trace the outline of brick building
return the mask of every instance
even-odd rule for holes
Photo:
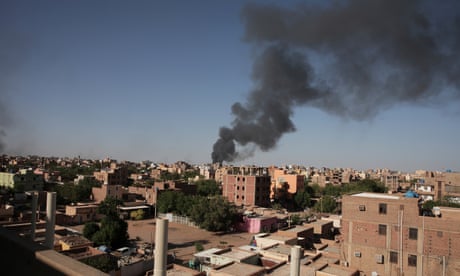
[[[92,204],[78,204],[76,205],[66,205],[65,212],[65,216],[66,214],[69,218],[68,224],[69,223],[73,223],[80,224],[84,223],[101,219],[102,217],[103,216],[98,213],[98,205]]]
[[[235,203],[236,205],[255,206],[270,206],[270,187],[271,185],[270,176],[266,175],[260,175],[229,174],[223,175],[222,192],[224,197],[225,197],[231,202]]]
[[[110,185],[104,184],[100,186],[102,187],[92,187],[92,194],[93,200],[94,202],[99,203],[104,200],[107,198],[105,197],[110,197],[121,200],[123,199],[123,195],[127,193],[127,189],[120,185]]]
[[[126,186],[128,183],[128,172],[126,168],[122,167],[117,167],[116,163],[112,163],[110,167],[111,168],[102,169],[101,171],[95,172],[93,174],[96,180],[100,181],[104,184],[113,185],[119,185]]]
[[[275,198],[279,195],[275,195],[275,191],[280,191],[286,188],[287,195],[286,195],[288,199],[291,199],[296,192],[303,190],[305,181],[305,175],[288,173],[287,170],[274,168],[270,170],[271,178],[271,192],[270,197]]]
[[[419,207],[419,199],[405,194],[391,194],[361,193],[353,195],[345,195],[342,200],[342,225],[343,243],[341,255],[345,264],[358,269],[367,275],[460,275],[460,209],[440,207],[440,215],[434,216],[422,216]]]
[[[418,173],[419,182],[415,184],[415,188],[417,192],[427,199],[438,200],[442,199],[445,197],[451,197],[460,204],[460,172],[437,172],[423,171]]]

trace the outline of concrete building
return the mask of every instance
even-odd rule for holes
[[[441,172],[419,171],[417,176],[419,180],[415,185],[415,190],[424,198],[436,200],[444,199],[442,198],[446,197],[451,197],[455,201],[460,202],[460,172]]]
[[[223,180],[222,187],[223,196],[227,198],[231,202],[237,205],[252,206],[270,206],[270,185],[271,187],[270,177],[267,175],[263,175],[227,174],[229,175],[224,175]]]
[[[291,174],[286,171],[287,170],[275,168],[270,171],[271,175],[271,191],[270,198],[277,198],[279,194],[278,191],[286,192],[287,194],[282,196],[286,196],[286,199],[290,199],[299,191],[303,190],[305,181],[305,175],[297,174]]]
[[[247,216],[243,216],[243,222],[240,223],[236,226],[239,231],[251,233],[270,232],[275,232],[278,228],[278,218],[276,217],[267,217],[259,216],[255,217]]]
[[[460,210],[442,207],[438,209],[439,215],[434,217],[422,216],[419,207],[419,198],[413,197],[413,193],[401,194],[392,194],[360,193],[358,194],[344,196],[342,200],[342,225],[343,245],[341,254],[344,264],[358,269],[366,275],[458,275],[460,271]]]
[[[102,218],[102,215],[98,214],[98,205],[92,204],[78,204],[76,205],[66,205],[65,211],[65,215],[69,217],[70,219],[69,223],[81,224],[86,222],[98,220]]]
[[[15,173],[0,172],[0,187],[8,188],[13,189],[20,192],[29,191],[42,191],[44,183],[43,176],[44,175],[36,174],[31,170],[26,169],[22,169]]]
[[[117,185],[126,186],[128,183],[128,173],[126,168],[122,167],[117,167],[116,163],[112,163],[110,167],[110,168],[103,169],[100,171],[94,172],[93,174],[96,180],[97,180],[104,184],[111,185]]]
[[[107,198],[105,197],[111,197],[117,199],[122,200],[123,196],[123,194],[127,193],[127,191],[123,186],[119,185],[112,185],[104,184],[100,187],[92,187],[92,195],[94,202],[99,203],[104,200]]]

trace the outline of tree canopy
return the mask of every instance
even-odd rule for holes
[[[129,237],[128,232],[128,224],[122,219],[118,216],[117,207],[120,203],[120,201],[113,198],[109,197],[100,203],[100,204],[98,209],[99,213],[106,215],[101,221],[99,229],[92,223],[86,223],[83,231],[85,236],[91,240],[97,245],[105,245],[111,248],[118,248],[122,246],[126,245]]]
[[[238,213],[235,205],[231,203],[226,199],[221,196],[202,196],[198,195],[192,196],[187,196],[180,192],[172,191],[164,191],[159,196],[157,202],[157,207],[159,212],[171,212],[180,215],[187,216],[200,227],[209,231],[228,231],[236,219]]]
[[[217,195],[221,194],[221,190],[220,185],[214,180],[211,179],[207,180],[200,180],[194,183],[197,185],[197,194],[203,196],[208,196]]]

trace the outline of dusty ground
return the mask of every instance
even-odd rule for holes
[[[222,246],[233,246],[235,247],[249,244],[250,241],[253,234],[245,233],[220,234],[211,232],[177,223],[169,222],[168,225],[168,245],[169,253],[175,253],[177,261],[181,261],[186,262],[191,259],[196,252],[195,243],[201,243],[205,250],[210,248]],[[147,219],[149,220],[135,221],[128,221],[128,231],[131,238],[140,238],[142,242],[155,242],[155,219]]]
[[[177,263],[188,262],[196,252],[195,243],[201,243],[205,250],[215,247],[224,246],[232,246],[236,247],[249,244],[253,234],[245,233],[220,234],[206,231],[201,229],[187,226],[179,223],[169,222],[168,225],[168,250],[170,254],[175,253]],[[139,239],[138,244],[155,242],[155,219],[146,219],[148,220],[134,221],[128,220],[128,231],[130,239]],[[83,228],[83,225],[70,227],[82,232]]]

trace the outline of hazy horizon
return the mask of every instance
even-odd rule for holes
[[[233,164],[287,165],[294,164],[318,167],[367,169],[382,168],[410,172],[418,169],[438,171],[460,171],[460,128],[460,96],[458,75],[460,60],[460,25],[445,23],[459,18],[460,4],[453,1],[434,3],[427,1],[376,1],[368,5],[358,0],[348,1],[339,6],[331,1],[197,1],[57,1],[8,0],[0,2],[0,122],[0,153],[15,155],[68,156],[96,159],[107,157],[120,160],[173,163],[180,160],[195,164],[212,163],[213,144],[220,139],[219,128],[231,129],[228,140],[236,145],[237,154],[217,155],[217,159],[227,158]],[[391,14],[393,20],[382,20],[387,14]]]

